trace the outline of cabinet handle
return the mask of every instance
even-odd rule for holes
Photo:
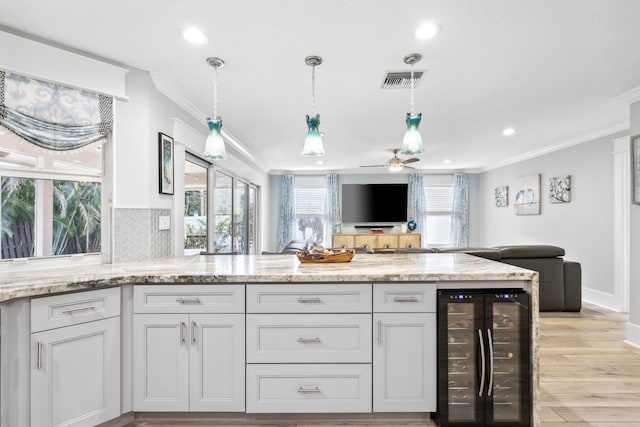
[[[408,302],[418,302],[417,297],[413,296],[409,297],[401,297],[397,296],[393,298],[394,303],[395,302],[401,302],[399,303]]]
[[[381,345],[382,343],[382,321],[378,319],[377,324],[378,332],[377,337],[378,345]]]
[[[484,343],[483,339],[482,330],[478,328],[479,342],[481,357],[481,377],[479,389],[479,397],[482,397],[484,389],[485,373],[485,358]]]
[[[492,392],[493,383],[494,369],[494,356],[492,338],[491,330],[487,329],[488,342],[489,348],[489,360],[490,366],[489,383],[487,393],[488,396],[491,396]]]
[[[188,298],[180,297],[175,300],[181,304],[199,304],[201,303],[199,298],[198,297],[194,298]]]
[[[197,325],[195,321],[192,321],[191,327],[192,343],[194,346],[197,342],[197,331],[198,333]]]
[[[300,303],[320,303],[323,301],[318,297],[300,297],[296,300]]]
[[[321,391],[318,386],[317,386],[313,388],[305,388],[301,386],[297,389],[298,394],[299,393],[321,393]]]
[[[321,342],[321,339],[318,337],[304,338],[306,337],[300,337],[296,340],[301,343],[305,343],[316,342],[316,343]]]
[[[186,326],[185,322],[180,322],[180,344],[184,344],[186,342],[185,333]]]
[[[42,368],[42,361],[43,345],[41,341],[38,341],[37,344],[37,367],[36,365],[37,370],[41,370]]]
[[[81,311],[94,310],[96,309],[96,307],[92,305],[90,305],[88,306],[70,309],[63,310],[62,313],[65,314],[73,314],[73,313]]]

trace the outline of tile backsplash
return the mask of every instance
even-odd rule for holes
[[[167,209],[127,208],[115,208],[113,219],[114,225],[113,262],[136,261],[164,257],[171,255],[171,230],[158,230],[159,216],[171,216],[171,211]]]

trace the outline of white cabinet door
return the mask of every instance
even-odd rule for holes
[[[31,334],[32,357],[31,386],[31,426],[36,427],[47,426],[94,426],[120,415],[120,317],[106,319]]]
[[[134,319],[134,375],[133,379],[134,393],[134,411],[189,411],[189,316],[185,314],[135,314]]]
[[[436,313],[375,313],[374,318],[373,371],[373,412],[435,412],[437,404],[436,395],[436,369],[437,365]]]
[[[191,314],[190,322],[190,411],[221,411],[225,412],[244,411],[245,407],[245,341],[244,337],[245,327],[245,314]]]

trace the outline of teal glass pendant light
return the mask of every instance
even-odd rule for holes
[[[404,63],[411,65],[411,111],[406,114],[406,121],[407,129],[402,142],[401,153],[405,155],[415,155],[423,152],[424,148],[421,135],[418,128],[421,120],[421,113],[416,114],[414,108],[414,91],[415,87],[414,70],[414,64],[420,61],[423,55],[417,53],[413,53],[404,57]]]
[[[323,156],[325,153],[321,135],[319,131],[320,115],[315,113],[315,67],[322,63],[322,58],[318,56],[309,56],[304,59],[306,64],[312,67],[312,110],[311,115],[306,115],[306,121],[308,128],[308,132],[304,144],[302,155],[310,157],[314,157]]]
[[[215,69],[214,77],[213,116],[206,119],[209,127],[209,133],[205,143],[205,147],[203,157],[208,160],[226,160],[226,153],[224,140],[221,134],[222,124],[222,119],[217,113],[217,71],[225,65],[224,61],[222,59],[214,57],[207,58],[207,63]]]

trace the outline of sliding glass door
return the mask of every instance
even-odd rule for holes
[[[214,176],[214,196],[213,200],[214,206],[214,247],[211,249],[215,252],[243,254],[252,254],[256,253],[257,215],[257,187],[242,180],[222,170],[216,170]]]

